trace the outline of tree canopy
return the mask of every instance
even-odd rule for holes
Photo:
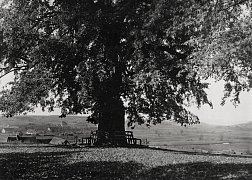
[[[133,127],[135,123],[159,123],[166,119],[171,119],[178,123],[185,124],[199,123],[199,119],[186,109],[188,105],[195,104],[199,107],[203,104],[208,104],[212,106],[205,91],[208,87],[206,79],[213,76],[216,80],[222,79],[226,81],[224,102],[227,97],[234,95],[233,99],[234,103],[239,102],[239,93],[243,90],[249,89],[249,82],[251,67],[251,2],[247,0],[125,0],[29,0],[6,0],[1,7],[1,71],[2,75],[14,72],[15,78],[11,88],[2,91],[0,98],[0,109],[6,116],[10,116],[30,111],[38,105],[51,111],[56,107],[61,107],[62,115],[91,112],[90,121],[95,122],[102,126],[111,125],[106,129],[118,129],[114,122],[108,119],[118,120],[124,127],[124,112],[128,114],[129,125]]]

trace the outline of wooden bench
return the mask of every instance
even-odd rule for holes
[[[137,144],[141,145],[141,139],[134,138],[133,133],[132,131],[115,131],[114,133],[113,131],[112,138],[114,138],[116,140],[125,140],[126,138],[126,143],[130,145],[137,145]]]
[[[133,132],[131,131],[122,131],[104,132],[100,131],[96,130],[98,131],[91,131],[90,137],[82,138],[83,139],[79,140],[81,144],[82,145],[86,145],[90,146],[95,145],[95,144],[98,140],[99,133],[102,133],[102,137],[103,137],[108,141],[109,141],[113,144],[117,144],[118,142],[125,141],[125,144],[128,145],[142,145],[142,143],[141,139],[135,138],[134,139]]]
[[[94,145],[97,141],[97,136],[96,131],[91,131],[90,137],[83,137],[78,141],[81,141],[80,145],[86,145],[90,146]]]

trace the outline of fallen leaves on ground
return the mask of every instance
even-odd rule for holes
[[[252,179],[252,158],[246,157],[235,157],[211,155],[190,154],[175,152],[150,149],[146,148],[68,148],[45,146],[11,145],[0,145],[0,179],[8,180],[50,179],[189,179]]]

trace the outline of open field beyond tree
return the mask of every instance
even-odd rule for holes
[[[27,180],[30,179],[184,179],[188,180],[197,179],[252,179],[252,158],[246,157],[237,157],[210,155],[204,155],[189,153],[176,152],[164,150],[157,150],[145,148],[142,149],[130,148],[60,148],[47,146],[7,145],[1,145],[0,152],[0,179],[10,180],[23,179]]]
[[[133,131],[135,137],[144,140],[141,142],[148,142],[148,145],[152,147],[159,147],[169,149],[182,150],[194,152],[221,153],[227,154],[250,155],[252,154],[252,123],[250,123],[232,126],[216,126],[203,123],[201,124],[184,127],[172,122],[167,121],[157,125],[153,125],[148,129],[145,125],[141,126],[137,126],[133,129],[128,128],[128,130]],[[17,126],[20,130],[24,132],[28,129],[34,129],[39,133],[47,131],[47,127],[60,127],[54,132],[46,132],[49,133],[58,134],[64,132],[76,134],[79,136],[88,137],[91,131],[97,129],[97,126],[86,121],[86,117],[80,116],[68,116],[65,118],[60,118],[57,116],[17,116],[10,118],[0,117],[0,128],[8,126]],[[62,130],[60,126],[62,121],[66,122],[67,126]],[[5,134],[0,134],[0,141],[4,139]]]

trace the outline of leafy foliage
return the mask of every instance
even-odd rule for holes
[[[125,109],[129,119],[129,125],[134,126],[134,123],[159,123],[165,119],[173,119],[180,124],[190,124],[199,122],[198,118],[189,112],[185,106],[195,103],[198,107],[206,103],[211,105],[205,92],[208,84],[201,81],[212,76],[236,83],[230,87],[226,85],[227,97],[233,88],[237,94],[246,87],[239,84],[237,78],[245,76],[252,64],[246,60],[249,55],[249,49],[246,55],[237,54],[237,41],[240,42],[239,47],[247,44],[236,39],[238,35],[244,41],[240,26],[245,23],[248,30],[249,19],[242,23],[239,17],[241,13],[241,4],[247,1],[222,1],[188,0],[184,1],[142,0],[129,1],[123,0],[84,0],[67,0],[37,0],[33,1],[13,0],[7,7],[4,3],[1,8],[2,26],[1,61],[3,65],[2,73],[16,72],[16,77],[11,90],[4,91],[1,96],[0,108],[7,116],[32,110],[33,106],[40,104],[43,108],[48,107],[50,111],[56,106],[61,107],[63,115],[68,114],[93,112],[88,120],[101,123],[104,119],[123,117]],[[236,32],[234,36],[228,36]],[[238,67],[239,71],[235,71]]]
[[[213,15],[209,16],[209,20],[215,24],[208,36],[203,36],[195,38],[191,40],[192,44],[197,44],[197,47],[192,55],[193,59],[198,63],[201,64],[200,68],[204,71],[201,73],[207,77],[214,77],[217,81],[222,79],[226,82],[224,88],[225,94],[222,103],[224,105],[227,98],[232,96],[231,101],[236,105],[240,102],[239,97],[240,91],[249,90],[251,86],[251,76],[250,78],[251,68],[251,40],[251,1],[237,1],[225,2],[219,1],[223,3],[218,5]]]

